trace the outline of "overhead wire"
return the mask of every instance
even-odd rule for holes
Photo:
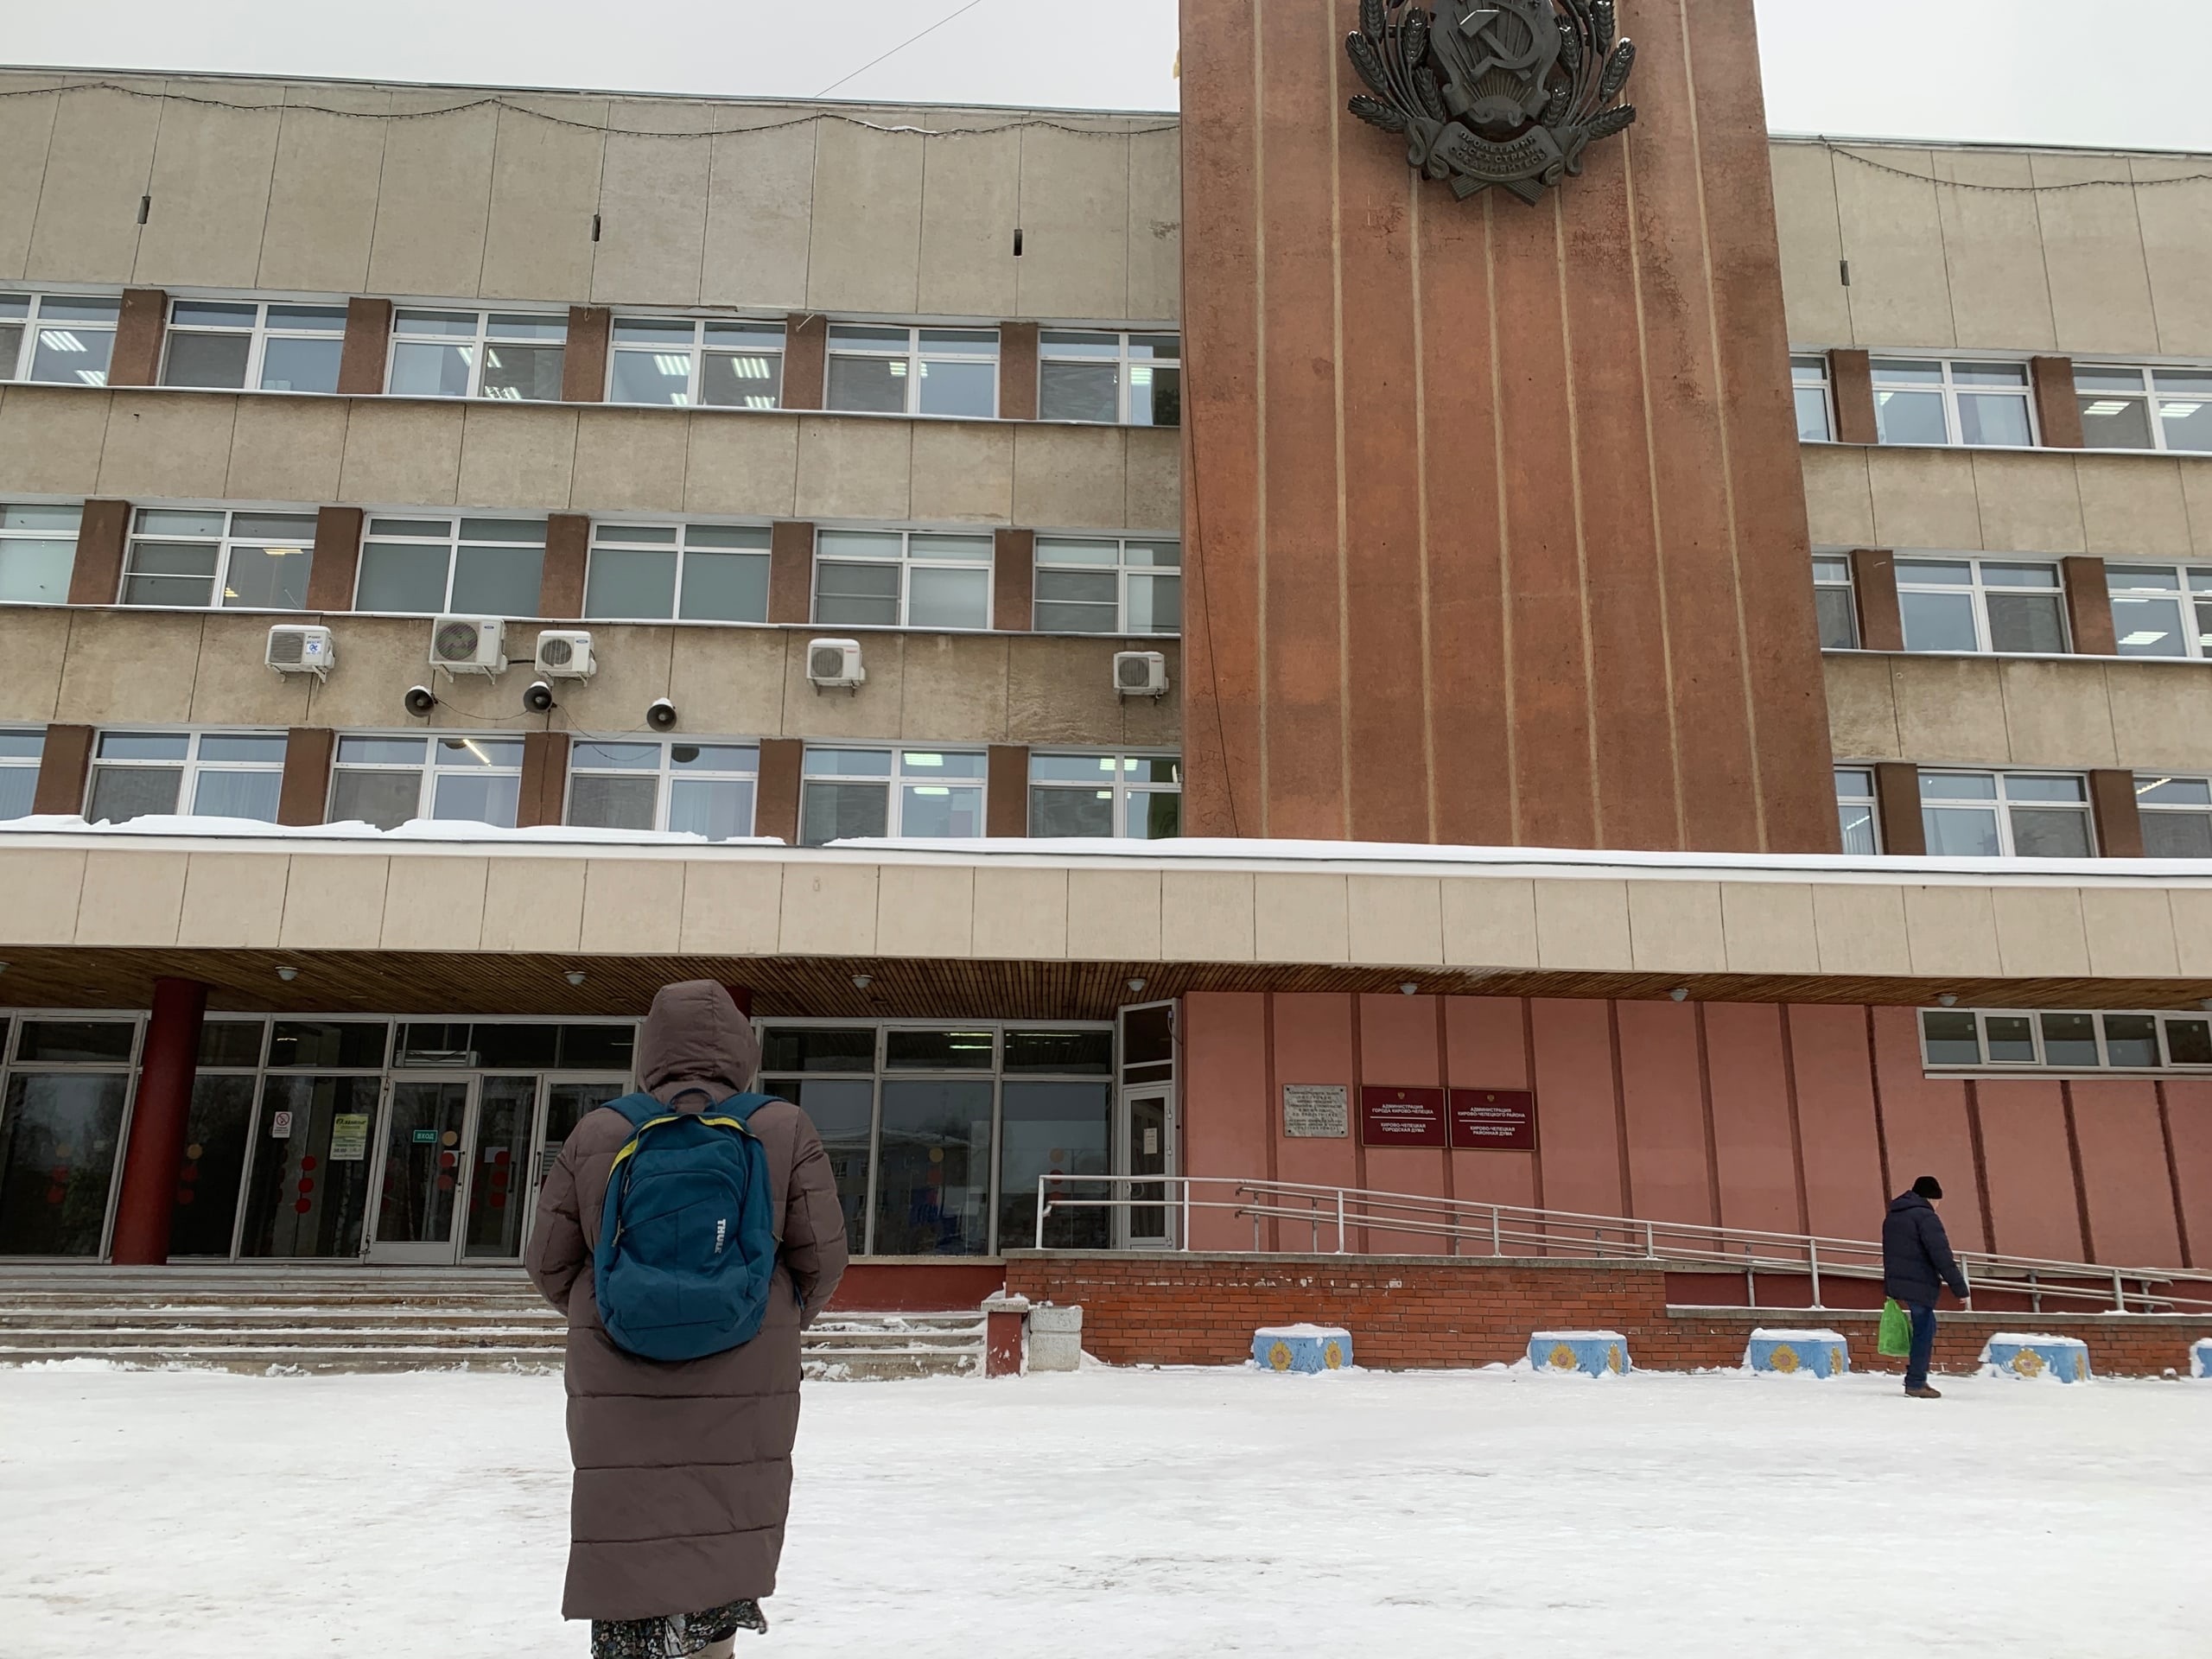
[[[821,97],[863,74],[982,4],[984,0],[967,0],[966,3],[913,35],[824,87],[813,96]]]

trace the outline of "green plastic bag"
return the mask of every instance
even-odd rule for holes
[[[1911,1351],[1912,1334],[1910,1318],[1905,1309],[1895,1299],[1887,1299],[1881,1313],[1877,1349],[1883,1356],[1908,1357]]]

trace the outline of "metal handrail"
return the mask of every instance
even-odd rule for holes
[[[1548,1255],[1569,1252],[1583,1259],[1661,1261],[1744,1274],[1749,1305],[1758,1306],[1757,1274],[1810,1275],[1813,1307],[1821,1307],[1823,1278],[1880,1279],[1884,1252],[1878,1242],[1543,1209],[1388,1192],[1229,1177],[1045,1174],[1039,1177],[1034,1245],[1044,1250],[1046,1220],[1057,1211],[1090,1210],[1158,1211],[1166,1220],[1166,1248],[1187,1252],[1193,1211],[1223,1211],[1252,1222],[1254,1253],[1275,1253],[1298,1246],[1268,1243],[1268,1223],[1306,1233],[1306,1254],[1385,1254],[1370,1248],[1373,1234],[1446,1241],[1446,1255]],[[2113,1312],[2212,1312],[2212,1271],[2118,1266],[1961,1250],[1957,1258],[1969,1285],[2030,1297],[2033,1312],[2042,1313],[2044,1300],[2100,1303]],[[1101,1198],[1055,1188],[1106,1190]]]

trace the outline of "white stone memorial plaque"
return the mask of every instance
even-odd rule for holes
[[[1345,1085],[1315,1085],[1286,1084],[1282,1088],[1284,1133],[1289,1138],[1347,1138],[1349,1135],[1349,1088]]]

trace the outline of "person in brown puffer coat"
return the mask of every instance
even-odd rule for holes
[[[579,1122],[540,1191],[525,1265],[538,1290],[569,1319],[566,1363],[567,1424],[575,1471],[564,1618],[592,1620],[594,1659],[729,1655],[737,1629],[766,1630],[757,1603],[773,1592],[787,1515],[800,1400],[800,1333],[830,1300],[848,1262],[844,1220],[829,1160],[814,1126],[795,1104],[763,1104],[749,1121],[767,1154],[780,1249],[767,1313],[758,1335],[739,1348],[694,1361],[664,1364],[620,1351],[604,1332],[595,1300],[592,1263],[612,1162],[633,1130],[620,1112],[601,1107]],[[721,985],[695,980],[661,989],[638,1037],[635,1067],[640,1087],[677,1111],[702,1111],[749,1089],[759,1061],[754,1032]]]

